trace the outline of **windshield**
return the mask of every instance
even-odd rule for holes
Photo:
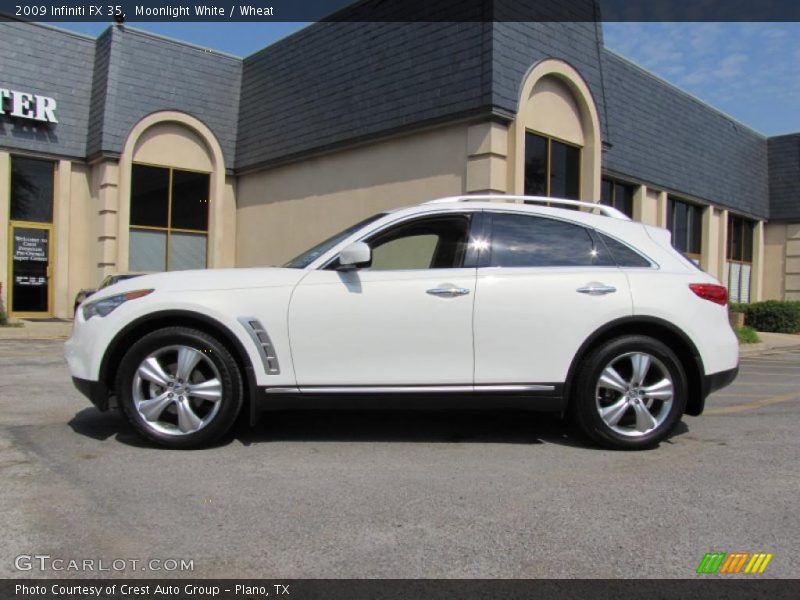
[[[285,268],[296,268],[301,269],[306,267],[333,247],[363,227],[383,217],[387,213],[379,213],[353,225],[320,243],[291,260],[284,265]]]

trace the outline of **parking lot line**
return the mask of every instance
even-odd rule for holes
[[[779,382],[771,381],[759,381],[751,382],[737,381],[735,384],[736,388],[740,388],[763,387],[767,386],[770,387],[784,387],[788,386],[797,385],[797,383],[792,381]],[[748,376],[754,374],[748,373]]]
[[[783,357],[779,358],[774,358],[754,357],[752,358],[742,358],[740,361],[741,364],[756,364],[760,363],[779,364],[795,364],[792,360],[787,360]]]
[[[741,412],[749,410],[754,410],[762,407],[776,404],[794,400],[800,400],[800,393],[795,392],[754,400],[750,402],[722,407],[712,408],[705,410],[703,414],[714,416],[730,414]]]
[[[714,393],[710,398],[714,399],[739,398],[760,399],[772,397],[768,395],[762,395],[751,393]]]

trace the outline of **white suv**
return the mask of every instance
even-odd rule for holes
[[[65,353],[76,386],[101,410],[117,405],[140,434],[161,445],[175,448],[204,447],[227,432],[244,406],[253,424],[262,410],[334,405],[337,400],[350,407],[442,407],[441,399],[461,407],[515,407],[571,413],[583,431],[602,446],[631,449],[652,447],[665,438],[685,413],[699,416],[709,393],[732,382],[738,369],[738,343],[728,323],[726,289],[671,247],[669,232],[634,222],[615,209],[591,203],[535,197],[469,196],[443,199],[374,216],[330,238],[281,267],[174,272],[139,277],[105,288],[80,306]]]

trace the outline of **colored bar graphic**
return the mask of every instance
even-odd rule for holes
[[[743,568],[745,574],[757,574],[764,573],[768,564],[773,559],[773,554],[769,553],[759,553],[737,552],[728,554],[723,552],[706,553],[695,573],[702,574],[713,574],[718,572],[721,574],[737,574],[741,573]]]
[[[697,569],[697,573],[711,574],[716,573],[723,561],[727,553],[719,552],[714,553],[707,553],[701,562]]]
[[[763,573],[774,555],[770,553],[755,553],[745,569],[744,573]]]
[[[730,553],[721,568],[719,573],[739,573],[750,555],[749,553]]]

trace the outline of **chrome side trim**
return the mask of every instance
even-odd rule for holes
[[[510,392],[519,391],[517,392],[532,391],[555,391],[555,385],[535,384],[505,384],[495,385],[479,384],[474,386],[475,391]]]
[[[270,394],[301,393],[318,394],[333,394],[337,393],[358,394],[422,393],[501,392],[531,392],[554,391],[555,385],[531,384],[504,384],[490,385],[481,384],[477,385],[427,385],[405,386],[311,386],[266,388],[265,393]]]
[[[300,394],[300,389],[296,387],[269,387],[264,389],[266,394]]]
[[[278,360],[275,349],[267,332],[261,323],[254,317],[239,317],[238,320],[243,326],[254,342],[260,354],[265,371],[269,375],[275,375],[280,374],[280,369]]]

